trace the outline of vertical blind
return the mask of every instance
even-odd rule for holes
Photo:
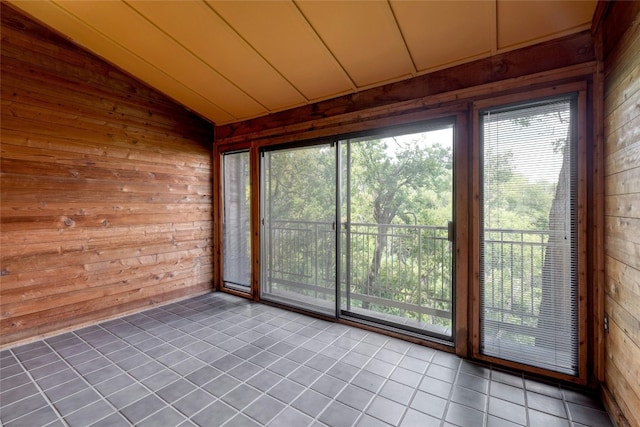
[[[224,210],[223,219],[223,280],[226,286],[239,286],[245,288],[250,286],[251,263],[250,258],[250,202],[249,169],[249,152],[243,152],[223,154],[223,206]]]
[[[480,111],[482,153],[480,290],[481,296],[481,353],[486,355],[572,375],[578,375],[577,245],[576,184],[576,100],[573,95],[513,106]]]

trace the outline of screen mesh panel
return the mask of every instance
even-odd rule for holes
[[[267,150],[262,153],[262,207],[263,221],[261,241],[261,265],[262,271],[261,298],[307,310],[332,316],[336,316],[336,205],[337,167],[336,145],[331,144],[320,144],[308,146]]]

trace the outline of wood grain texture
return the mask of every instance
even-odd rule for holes
[[[631,426],[640,426],[640,310],[640,87],[639,83],[640,57],[640,5],[636,2],[612,2],[599,29],[604,40],[605,50],[604,148],[605,280],[606,293],[605,310],[609,317],[609,332],[605,337],[605,402],[620,423],[628,422]]]
[[[630,385],[630,381],[634,381],[634,379],[628,377],[618,369],[618,368],[610,359],[605,358],[605,383],[608,390],[613,398],[613,403],[615,403],[622,413],[622,417],[618,417],[620,422],[617,426],[623,426],[628,425],[632,427],[636,427],[640,425],[640,420],[638,416],[640,413],[640,407],[633,391]]]
[[[11,344],[210,290],[213,274],[212,238],[213,234],[211,161],[213,136],[212,125],[162,95],[2,4],[1,172],[1,212],[0,345]]]
[[[622,4],[613,6],[603,28],[603,35],[606,40],[607,35],[616,32],[620,33],[615,38],[616,42],[612,43],[605,40],[605,59],[607,66],[605,72],[606,79],[605,86],[605,96],[609,95],[610,90],[618,85],[631,74],[631,70],[637,65],[640,58],[634,54],[632,47],[637,43],[640,38],[640,24],[637,20],[637,16],[640,12],[640,4],[637,2],[618,2]],[[624,12],[625,6],[633,6]],[[614,40],[611,36],[609,39]]]
[[[609,131],[605,133],[605,154],[608,155],[619,150],[621,150],[640,141],[640,116],[638,116],[616,129],[606,129]]]
[[[640,115],[640,91],[636,91],[633,93],[619,93],[619,95],[625,97],[625,99],[619,101],[619,103],[613,102],[610,103],[617,106],[614,108],[609,108],[605,107],[606,114],[604,124],[604,129],[606,133],[610,133],[637,119]],[[638,44],[640,46],[640,38]]]
[[[607,257],[606,261],[607,275],[607,309],[610,317],[614,319],[635,345],[640,348],[640,320],[636,318],[640,310],[640,270],[635,269],[611,257]]]

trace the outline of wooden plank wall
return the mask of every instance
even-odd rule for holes
[[[609,332],[605,337],[605,391],[612,396],[627,421],[634,426],[640,426],[640,8],[638,4],[614,2],[602,28],[605,57],[604,111],[605,239],[605,278],[606,288],[605,311],[609,317]]]
[[[2,3],[1,88],[1,213],[0,344],[7,345],[208,290],[212,282],[212,187],[211,183],[212,125],[122,72],[63,39]]]

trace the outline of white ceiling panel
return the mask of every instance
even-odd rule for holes
[[[302,104],[307,100],[217,15],[205,2],[139,1],[133,1],[129,4],[183,47],[239,88],[269,111],[283,109]],[[174,19],[177,14],[181,16],[181,20]],[[185,20],[190,25],[184,25]]]
[[[7,0],[15,7],[217,124],[226,124],[365,89],[580,31],[589,27],[597,0],[512,1],[508,0],[445,1],[329,1],[285,0],[265,1],[163,0],[159,1],[131,0],[90,1],[86,0]]]
[[[361,87],[381,84],[402,78],[410,77],[414,71],[409,55],[388,3],[379,1],[298,1],[296,3],[308,21],[356,84]]]
[[[541,1],[537,0],[527,1],[497,0],[497,46],[499,50],[508,49],[546,40],[589,28],[595,7],[594,2],[567,0]]]
[[[207,98],[213,99],[219,97],[225,100],[222,108],[236,118],[244,118],[259,115],[265,110],[262,106],[228,81],[216,70],[185,49],[123,2],[101,1],[90,2],[84,1],[69,1],[58,3],[70,13],[89,24],[98,32],[105,34],[118,45],[124,47],[142,59],[153,64],[166,73],[175,77]],[[128,30],[115,30],[119,28]]]
[[[418,72],[423,72],[490,55],[494,43],[495,23],[493,15],[493,3],[477,1],[426,2],[410,2],[393,0],[391,5],[401,29]],[[456,17],[456,19],[445,19],[441,17]]]
[[[310,101],[333,97],[354,91],[356,87],[332,55],[324,46],[315,32],[310,29],[307,22],[292,2],[286,1],[249,2],[243,1],[209,1],[209,5],[276,69]]]

